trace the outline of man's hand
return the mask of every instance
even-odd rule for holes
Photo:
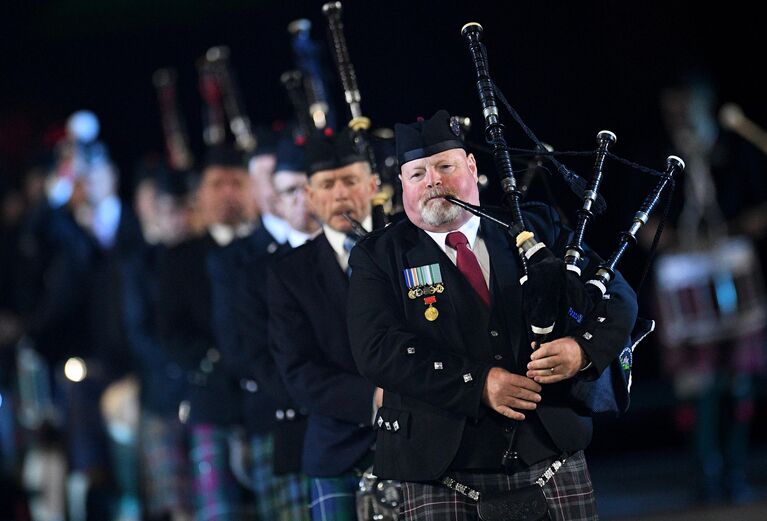
[[[374,394],[374,401],[376,408],[380,408],[382,406],[383,400],[383,389],[379,387],[376,387]]]
[[[525,420],[525,415],[515,409],[528,410],[535,410],[540,399],[541,386],[529,378],[512,373],[502,368],[492,367],[488,373],[482,396],[483,402],[497,412],[509,418],[517,420]]]
[[[578,343],[571,337],[565,337],[543,344],[537,349],[533,351],[526,375],[541,384],[556,383],[572,377],[581,370],[585,364],[586,357]]]

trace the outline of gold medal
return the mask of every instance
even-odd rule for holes
[[[425,318],[429,321],[433,321],[437,319],[439,312],[433,305],[436,301],[436,297],[432,296],[424,298],[424,304],[428,305],[428,306],[424,313]]]

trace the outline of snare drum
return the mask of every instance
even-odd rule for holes
[[[655,270],[655,289],[659,313],[658,320],[661,341],[670,348],[686,345],[704,344],[743,337],[764,328],[767,317],[767,303],[760,264],[751,240],[745,237],[724,238],[709,250],[663,255],[657,259]]]

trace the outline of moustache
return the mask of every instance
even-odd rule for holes
[[[441,187],[437,187],[425,192],[421,199],[421,205],[425,204],[432,199],[439,198],[443,198],[448,195],[455,196],[455,192],[447,188]]]

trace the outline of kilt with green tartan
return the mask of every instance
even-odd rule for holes
[[[257,516],[260,521],[308,521],[310,516],[309,505],[309,479],[301,473],[295,473],[279,475],[274,474],[274,460],[273,439],[272,435],[259,435],[250,437],[252,464],[251,475]]]

